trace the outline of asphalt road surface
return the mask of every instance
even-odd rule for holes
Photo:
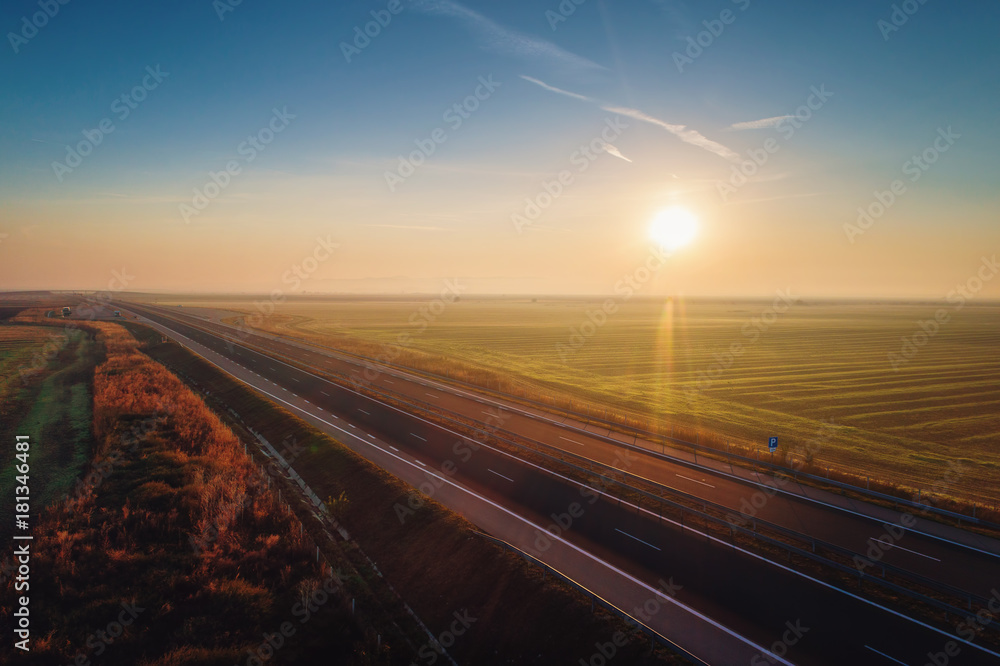
[[[1000,664],[1000,656],[979,645],[971,632],[961,631],[961,638],[911,619],[730,545],[606,496],[601,491],[554,474],[396,408],[340,386],[284,362],[292,359],[326,372],[357,373],[360,366],[292,341],[284,342],[269,336],[247,341],[266,350],[265,354],[219,337],[232,329],[203,321],[194,326],[160,310],[129,306],[186,346],[299,415],[316,424],[390,472],[425,490],[487,531],[535,555],[611,601],[641,616],[650,626],[709,663],[894,664]],[[940,537],[911,532],[880,551],[884,560],[987,597],[996,593],[996,608],[1000,611],[1000,578],[990,542],[976,541],[974,549]],[[822,539],[864,551],[886,531],[880,523],[860,514],[870,509],[857,503],[851,511],[781,493],[767,499],[757,515]],[[639,454],[627,459],[628,471],[737,509],[760,489],[734,477]],[[622,463],[621,446],[601,436],[506,408],[502,428],[597,460]],[[448,387],[393,371],[378,372],[371,383],[425,403],[436,401],[447,409],[464,414],[479,410],[478,420],[496,422],[497,407]]]

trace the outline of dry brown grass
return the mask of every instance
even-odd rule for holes
[[[98,449],[90,472],[72,495],[45,512],[36,523],[31,587],[33,627],[46,627],[47,635],[33,644],[28,663],[71,663],[78,655],[95,656],[87,636],[116,619],[122,602],[133,602],[146,610],[107,651],[115,663],[138,663],[171,653],[164,663],[181,663],[182,657],[205,657],[192,663],[234,663],[245,659],[244,650],[259,646],[263,634],[291,618],[290,610],[302,592],[318,585],[322,574],[313,556],[314,543],[300,529],[298,521],[269,490],[265,479],[245,454],[241,442],[178,378],[138,350],[137,342],[118,324],[90,322],[81,325],[95,333],[106,349],[106,359],[95,369],[93,417]],[[328,649],[347,663],[355,663],[353,643],[360,637],[343,599],[339,599],[305,631],[322,636],[337,627]],[[301,649],[290,645],[279,655],[278,663],[304,663]],[[10,645],[0,650],[0,659],[13,657]],[[7,579],[6,599],[13,598],[12,579]],[[10,620],[9,605],[0,612]]]

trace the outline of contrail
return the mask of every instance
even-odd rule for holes
[[[742,159],[736,152],[706,137],[699,132],[682,125],[673,124],[654,117],[636,109],[606,105],[592,98],[555,87],[532,77],[521,74],[521,78],[554,93],[597,104],[604,110],[658,126],[673,134],[686,143],[697,146],[722,157],[732,162],[738,162]]]
[[[725,129],[735,131],[774,128],[784,121],[795,117],[790,115],[780,116],[751,121],[736,123]]]
[[[604,143],[603,148],[604,152],[619,158],[627,162],[632,162],[632,160],[624,156],[618,148],[611,144]]]
[[[596,101],[591,98],[583,95],[571,92],[552,86],[532,77],[525,75],[520,75],[520,78],[535,84],[543,88],[552,92],[585,101]]]
[[[649,115],[639,110],[623,107],[602,106],[601,108],[610,112],[626,116],[661,127],[687,143],[700,147],[733,162],[739,162],[741,159],[738,153],[720,144],[709,139],[696,130],[689,129],[684,125],[672,124]]]

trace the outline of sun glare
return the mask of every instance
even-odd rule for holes
[[[690,244],[697,235],[698,221],[696,217],[690,210],[679,207],[673,207],[664,210],[657,214],[650,226],[649,233],[652,240],[665,250],[674,251]]]

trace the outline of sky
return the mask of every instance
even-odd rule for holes
[[[510,294],[610,294],[630,275],[644,295],[765,297],[785,289],[800,297],[940,298],[973,279],[1000,248],[997,115],[1000,108],[1000,4],[988,2],[846,0],[838,3],[646,0],[416,0],[117,2],[8,1],[0,13],[0,289],[108,289],[259,293],[432,293],[459,279],[467,292]],[[649,232],[657,219],[697,221],[691,243],[664,251],[678,236]],[[975,296],[1000,299],[1000,279],[983,281]]]

